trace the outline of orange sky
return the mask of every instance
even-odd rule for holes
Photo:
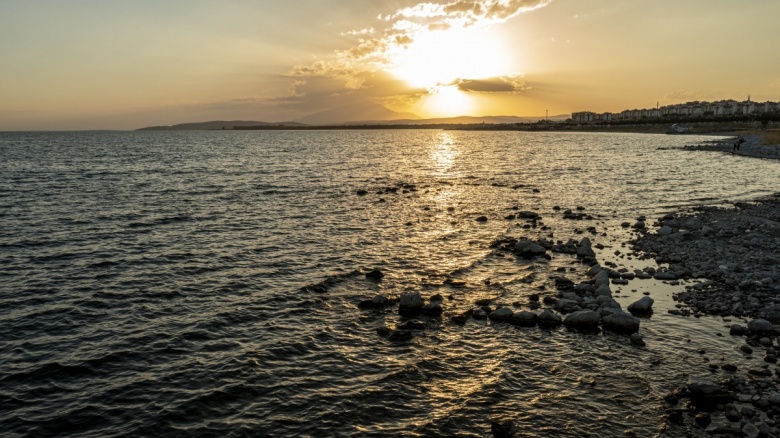
[[[754,101],[780,100],[780,63],[776,17],[780,17],[780,2],[773,0],[735,2],[730,0],[642,1],[586,0],[466,0],[450,2],[327,0],[291,0],[283,3],[254,0],[94,2],[41,0],[33,2],[10,0],[0,18],[0,130],[95,129],[132,129],[152,125],[214,120],[300,121],[317,123],[414,117],[439,117],[463,115],[510,115],[537,117],[583,111],[615,111],[696,100],[745,99],[749,93]]]

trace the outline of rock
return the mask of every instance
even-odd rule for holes
[[[529,240],[519,240],[516,244],[514,248],[514,253],[522,257],[527,258],[531,258],[544,255],[546,252],[545,248]]]
[[[390,305],[391,301],[383,295],[378,295],[370,300],[364,300],[359,303],[358,307],[362,309],[378,309],[383,308]]]
[[[654,300],[647,296],[645,296],[628,306],[628,310],[633,314],[646,314],[652,312],[652,307]]]
[[[709,414],[705,412],[699,412],[695,417],[695,421],[700,427],[705,428],[711,423],[711,418]]]
[[[571,299],[564,299],[566,298],[558,300],[555,304],[555,309],[562,313],[569,313],[574,312],[581,309],[578,301]]]
[[[603,284],[599,286],[598,286],[594,292],[595,297],[603,296],[610,297],[612,296],[612,292],[608,284]]]
[[[766,333],[774,331],[774,325],[770,322],[764,319],[754,319],[748,322],[748,328],[751,332],[758,333]]]
[[[742,336],[746,334],[747,332],[747,328],[741,325],[737,324],[733,324],[730,328],[730,335],[735,336]]]
[[[556,326],[561,324],[562,320],[560,316],[548,309],[544,309],[538,316],[538,324],[542,326]]]
[[[641,346],[645,346],[646,344],[641,335],[637,332],[631,334],[630,338],[630,342],[635,345]]]
[[[471,315],[471,310],[466,312],[454,315],[451,316],[451,320],[456,324],[463,325],[467,322],[468,319]]]
[[[489,219],[485,216],[480,216],[475,219],[478,222],[487,222],[488,220]]]
[[[768,398],[769,403],[770,403],[775,406],[780,406],[780,393],[776,392],[772,391],[774,392],[771,392]]]
[[[421,321],[417,320],[410,320],[400,325],[396,328],[398,329],[407,330],[421,330],[425,328],[425,323]]]
[[[720,385],[708,380],[695,377],[690,377],[687,383],[688,390],[690,391],[692,398],[702,400],[712,401],[727,400],[732,398],[732,394]]]
[[[742,420],[742,416],[738,409],[732,404],[727,404],[724,409],[724,414],[728,420],[734,422]]]
[[[513,313],[511,309],[501,307],[489,313],[489,318],[494,321],[504,321],[509,320]]]
[[[374,269],[374,270],[367,272],[365,275],[367,279],[373,280],[377,281],[382,279],[385,275],[378,269]]]
[[[749,374],[761,377],[770,377],[772,376],[772,372],[768,369],[763,367],[757,366],[759,367],[752,367],[747,370]]]
[[[417,313],[420,311],[424,304],[419,292],[413,292],[409,293],[401,293],[400,298],[399,313],[406,314],[412,314]]]
[[[592,328],[598,326],[601,319],[600,314],[592,310],[580,310],[569,314],[564,318],[563,323],[568,326],[581,327],[590,327]]]
[[[364,196],[368,194],[368,191],[363,189],[360,189],[356,191],[356,194],[359,196]]]
[[[658,234],[662,236],[666,236],[671,235],[674,231],[672,228],[666,225],[663,225],[659,230]]]
[[[751,354],[753,353],[753,349],[748,345],[747,344],[743,344],[740,348],[741,351],[746,354]]]
[[[597,273],[592,279],[595,287],[597,288],[603,285],[609,286],[610,279],[608,270],[604,269]]]
[[[474,310],[473,309],[472,316],[474,319],[483,320],[487,319],[488,315],[488,311],[487,313],[483,308],[478,308]]]
[[[377,334],[384,337],[388,336],[391,334],[391,330],[388,328],[384,326],[377,328]]]
[[[444,300],[443,296],[440,294],[435,294],[431,296],[429,300],[431,302],[443,302]]]
[[[509,320],[509,322],[516,325],[525,326],[532,326],[536,324],[538,318],[536,313],[528,311],[521,311],[512,314]]]
[[[540,217],[541,216],[537,213],[532,211],[521,211],[517,213],[517,217],[524,219],[539,219]]]
[[[641,220],[640,220],[635,223],[634,224],[632,227],[639,230],[643,230],[646,228],[646,224],[645,221]]]
[[[640,324],[640,319],[633,316],[627,313],[622,312],[620,313],[616,313],[606,316],[602,319],[602,324],[605,329],[628,332],[635,332],[639,330]]]
[[[578,247],[577,251],[577,255],[581,257],[595,257],[596,254],[592,248],[590,240],[588,237],[584,237],[581,241]]]
[[[677,275],[672,272],[664,271],[660,271],[662,272],[656,272],[653,276],[654,279],[663,281],[664,280],[669,281],[673,281],[678,279]]]
[[[389,339],[391,341],[398,342],[407,341],[413,339],[414,335],[410,331],[404,330],[395,330],[390,334]]]
[[[496,421],[491,424],[491,432],[494,438],[513,438],[515,431],[513,422],[510,420],[499,420],[501,421]]]
[[[748,422],[742,428],[742,433],[744,437],[749,438],[757,438],[761,433],[757,426],[752,423]]]
[[[440,315],[444,312],[439,302],[433,302],[424,305],[420,308],[420,312],[424,314],[433,316]]]
[[[603,268],[599,265],[595,264],[588,269],[586,273],[589,277],[592,277],[599,273]]]

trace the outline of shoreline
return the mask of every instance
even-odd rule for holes
[[[691,369],[689,383],[664,397],[667,427],[684,428],[690,434],[705,432],[743,436],[776,436],[780,419],[780,367],[776,366],[780,352],[780,322],[780,193],[752,201],[732,203],[733,208],[715,207],[698,207],[694,212],[667,214],[653,223],[652,232],[643,228],[628,244],[637,256],[644,259],[654,259],[659,266],[664,266],[686,285],[684,291],[672,296],[677,305],[667,313],[683,318],[692,317],[721,318],[729,329],[729,336],[745,339],[735,358],[719,365],[710,362],[705,369]],[[737,366],[734,361],[741,354],[745,360]],[[746,320],[746,325],[735,323]]]

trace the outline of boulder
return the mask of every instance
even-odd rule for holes
[[[645,296],[633,303],[628,306],[628,310],[633,314],[646,314],[652,312],[652,307],[654,300],[647,296]]]
[[[538,317],[536,313],[529,311],[522,311],[513,313],[509,320],[510,323],[523,326],[532,326],[536,324]]]
[[[556,314],[552,311],[548,309],[544,309],[538,316],[537,320],[539,325],[546,326],[556,326],[561,324],[562,320],[560,316]]]
[[[414,335],[410,331],[404,330],[395,330],[390,334],[389,339],[391,341],[400,342],[407,341],[413,339]]]
[[[770,322],[764,319],[754,319],[748,322],[748,328],[751,332],[758,333],[768,333],[774,331],[774,325]]]
[[[384,275],[379,269],[375,269],[371,271],[370,271],[365,274],[366,278],[372,280],[376,281],[381,280],[384,276]]]
[[[504,321],[509,320],[513,313],[511,309],[502,307],[501,307],[489,313],[489,318],[493,321]]]
[[[599,323],[601,318],[599,313],[591,310],[579,310],[581,311],[576,311],[567,315],[562,323],[568,326],[583,327],[596,327]]]
[[[732,394],[720,385],[708,380],[696,377],[690,377],[688,381],[687,386],[692,398],[701,400],[712,401],[727,400],[732,398]]]
[[[640,324],[640,319],[624,312],[620,312],[605,316],[602,320],[603,327],[606,329],[625,332],[635,332],[639,330]]]
[[[603,285],[609,286],[610,279],[609,275],[609,271],[606,269],[604,269],[599,272],[593,277],[594,286],[597,288]]]
[[[420,311],[424,304],[419,292],[413,292],[409,293],[404,293],[400,295],[399,313],[417,313]]]
[[[546,249],[540,245],[533,242],[529,240],[519,240],[516,244],[514,248],[514,252],[518,255],[525,258],[531,258],[544,255],[546,253]]]
[[[588,237],[584,237],[581,241],[578,247],[577,251],[577,255],[581,257],[595,257],[596,254],[592,248],[590,240]]]

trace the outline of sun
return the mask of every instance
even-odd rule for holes
[[[459,90],[456,85],[448,85],[446,86],[439,86],[429,89],[429,94],[422,99],[419,106],[422,114],[438,117],[454,117],[466,115],[470,115],[475,109],[475,102],[473,98],[466,93]]]
[[[472,28],[453,28],[442,31],[431,31],[417,35],[411,44],[399,50],[393,55],[390,72],[412,86],[426,88],[452,84],[459,79],[482,79],[505,75],[509,73],[508,54],[500,40],[486,29]]]

